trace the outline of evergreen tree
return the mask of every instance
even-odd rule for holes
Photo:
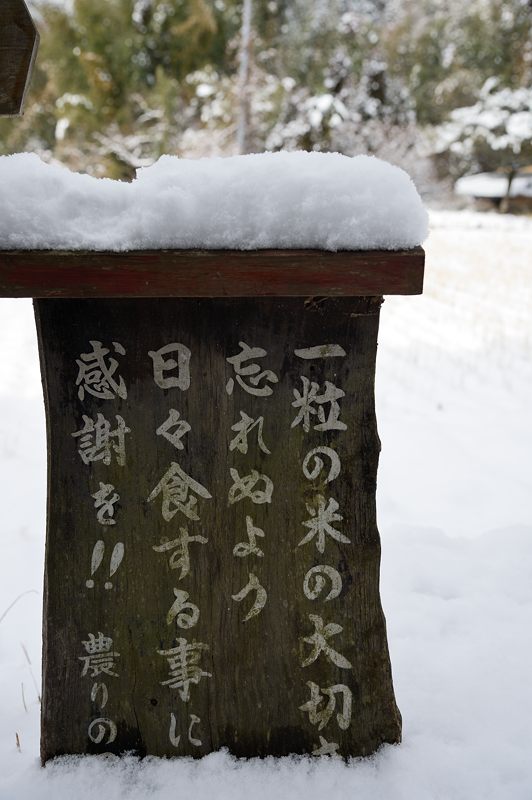
[[[451,109],[474,103],[482,87],[490,77],[495,76],[501,81],[501,85],[513,88],[530,84],[532,77],[532,18],[528,0],[472,0],[468,4],[458,0],[391,0],[387,9],[384,30],[384,44],[389,75],[404,85],[412,98],[418,123],[422,125],[442,123]]]
[[[254,0],[245,82],[239,72],[244,0],[72,0],[68,6],[40,5],[41,46],[24,118],[0,120],[0,151],[5,152],[28,149],[98,175],[131,179],[136,168],[150,163],[164,152],[193,156],[236,153],[239,112],[245,87],[246,150],[297,148],[376,153],[414,169],[421,159],[420,146],[428,131],[452,119],[454,108],[474,108],[488,79],[498,78],[497,91],[515,91],[532,84],[532,29],[528,0],[473,0],[467,5],[460,0]],[[489,162],[476,147],[445,163],[456,174]],[[489,163],[497,164],[495,149]],[[519,157],[527,158],[524,146]]]

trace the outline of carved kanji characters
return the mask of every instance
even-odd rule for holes
[[[342,655],[333,649],[328,642],[329,638],[343,631],[343,627],[335,623],[331,623],[325,624],[321,617],[313,614],[308,614],[309,618],[315,628],[314,633],[307,637],[302,637],[302,641],[311,645],[312,649],[307,658],[302,662],[301,666],[306,667],[315,662],[322,653],[334,664],[338,667],[348,669],[352,669],[352,664]]]
[[[306,504],[307,511],[312,515],[310,519],[301,523],[310,530],[298,544],[299,547],[309,542],[316,536],[316,547],[319,552],[323,554],[326,542],[326,535],[337,541],[346,544],[350,544],[350,539],[332,526],[332,523],[342,521],[344,517],[337,513],[339,506],[335,499],[329,498],[326,505],[325,498],[319,493],[316,498],[316,506]]]
[[[122,376],[117,382],[114,376],[119,364],[114,358],[105,359],[111,351],[102,345],[100,341],[91,340],[92,352],[81,354],[80,358],[75,360],[79,368],[76,383],[78,387],[78,398],[83,401],[86,393],[90,394],[99,399],[114,399],[119,396],[122,400],[127,398],[127,390]],[[119,342],[112,342],[115,352],[125,356],[125,350]]]
[[[75,438],[80,438],[78,452],[85,464],[102,460],[105,465],[110,465],[114,454],[119,465],[124,466],[126,462],[125,439],[126,434],[130,433],[130,429],[126,425],[124,420],[120,415],[116,415],[117,427],[112,431],[111,423],[99,412],[95,421],[85,415],[81,415],[85,426],[82,429],[71,434]]]
[[[183,391],[188,390],[190,383],[190,365],[191,351],[185,345],[178,343],[171,343],[162,347],[156,351],[149,351],[148,355],[152,358],[154,379],[156,385],[163,389],[167,389],[177,387]],[[165,378],[164,373],[178,368],[178,376],[173,375]],[[177,361],[173,358],[163,358],[171,353],[177,353]]]
[[[321,689],[318,685],[311,681],[307,681],[307,685],[310,689],[311,695],[310,699],[304,704],[299,707],[300,711],[308,712],[310,721],[312,725],[318,725],[318,730],[322,730],[327,725],[336,709],[336,695],[342,695],[342,711],[337,713],[336,717],[338,725],[342,730],[346,730],[350,725],[352,713],[352,692],[345,684],[336,684],[325,689]],[[327,698],[326,704],[321,707],[325,700]]]
[[[335,357],[346,357],[346,352],[339,344],[325,344],[299,349],[295,349],[294,354],[298,357],[306,360],[310,360]]]
[[[181,439],[192,429],[188,422],[180,418],[180,413],[174,408],[170,409],[168,418],[156,429],[156,434],[162,436],[172,443],[178,450],[183,450],[184,446]],[[170,431],[173,427],[173,432]]]
[[[237,383],[248,393],[255,396],[268,396],[272,394],[273,390],[269,384],[278,382],[278,377],[270,370],[261,371],[259,364],[254,363],[244,366],[245,361],[250,361],[255,358],[262,358],[267,355],[267,351],[262,348],[256,347],[250,347],[244,342],[238,342],[241,349],[240,353],[225,360],[233,366]],[[234,388],[234,380],[231,376],[226,385],[226,391],[230,396]]]
[[[177,646],[167,650],[157,650],[159,654],[166,657],[169,665],[170,677],[160,683],[172,689],[177,689],[180,697],[184,702],[188,702],[190,695],[190,684],[198,685],[203,677],[212,677],[212,674],[202,669],[200,665],[202,654],[210,648],[207,644],[194,641],[187,643],[186,639],[179,637]]]
[[[199,518],[196,508],[198,502],[196,495],[205,499],[211,499],[211,495],[206,488],[186,474],[177,462],[172,462],[169,468],[148,497],[150,502],[162,493],[162,517],[169,522],[179,510],[190,520],[198,520]]]
[[[114,677],[118,677],[117,673],[113,671],[115,668],[115,660],[119,658],[120,654],[112,650],[113,642],[112,638],[104,635],[101,631],[96,636],[92,633],[88,633],[88,640],[82,643],[88,655],[77,658],[84,664],[81,674],[82,677],[89,674],[93,678],[103,674]]]
[[[312,420],[314,430],[324,431],[331,430],[346,430],[346,424],[339,420],[340,412],[339,399],[345,396],[345,392],[326,380],[324,391],[319,395],[320,386],[315,382],[309,380],[306,376],[301,376],[303,387],[302,393],[295,389],[293,391],[295,399],[292,403],[293,407],[299,410],[291,425],[292,429],[302,423],[305,432],[309,432]],[[326,408],[330,406],[326,416]]]

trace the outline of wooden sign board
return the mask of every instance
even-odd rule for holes
[[[25,94],[28,87],[39,43],[39,36],[24,0],[1,0],[0,5],[0,115],[18,115],[22,113]]]
[[[394,697],[379,586],[380,545],[374,506],[379,445],[375,418],[374,377],[381,294],[420,294],[423,282],[424,252],[418,248],[402,252],[251,251],[146,251],[118,253],[0,251],[0,296],[35,297],[35,304],[48,429],[48,499],[43,658],[42,761],[67,753],[124,753],[198,757],[224,747],[241,757],[296,754],[355,756],[372,754],[382,743],[400,741],[401,723]]]
[[[132,752],[162,756],[202,756],[223,747],[243,757],[296,754],[360,756],[401,739],[400,717],[394,698],[384,620],[378,590],[380,547],[374,508],[379,444],[374,410],[374,377],[380,297],[200,298],[35,300],[45,390],[49,443],[49,498],[46,560],[42,760],[66,753]]]

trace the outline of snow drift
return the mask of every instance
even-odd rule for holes
[[[371,156],[347,157],[339,154],[309,153],[300,151],[193,160],[164,155],[152,166],[138,170],[136,178],[131,184],[72,172],[59,164],[46,164],[33,154],[25,153],[0,157],[0,249],[74,249],[123,251],[141,249],[179,248],[226,249],[303,248],[332,250],[407,249],[419,245],[428,233],[428,217],[413,182],[403,170]]]

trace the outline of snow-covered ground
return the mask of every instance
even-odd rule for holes
[[[40,769],[38,765],[39,707],[34,679],[39,682],[41,593],[45,507],[45,448],[43,411],[31,306],[28,301],[0,301],[0,506],[3,521],[0,537],[0,800],[133,799],[194,798],[198,800],[357,798],[373,800],[527,800],[532,797],[532,763],[530,742],[532,639],[531,635],[532,591],[532,220],[459,212],[434,212],[427,246],[426,292],[422,297],[388,298],[383,306],[377,376],[378,416],[383,447],[379,476],[379,521],[383,543],[382,587],[397,697],[403,715],[404,743],[383,748],[374,758],[347,764],[328,759],[237,762],[221,752],[199,762],[84,759]],[[2,620],[4,611],[20,593],[28,591],[17,603]]]

